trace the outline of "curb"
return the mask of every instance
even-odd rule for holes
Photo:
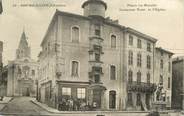
[[[15,98],[12,97],[8,102],[0,103],[0,104],[4,104],[3,108],[1,109],[0,110],[1,111],[5,110],[3,109],[6,108],[8,103],[10,102]]]
[[[151,112],[149,111],[59,111],[56,109],[49,107],[45,104],[43,104],[39,102],[38,102],[35,100],[31,100],[32,104],[33,103],[39,107],[40,107],[49,112],[49,113],[62,114],[105,114],[113,112],[115,114],[125,113],[129,113],[131,115],[133,113],[143,113],[147,114]],[[172,111],[160,111],[161,114],[163,114],[176,113],[177,112]],[[177,114],[178,113],[179,113],[178,111]]]
[[[38,106],[39,107],[40,107],[51,113],[60,114],[95,114],[108,113],[112,112],[117,113],[145,113],[145,114],[149,113],[149,111],[145,112],[139,111],[129,112],[131,111],[59,111],[53,108],[49,108],[51,107],[47,108],[48,106],[44,104],[38,102],[34,100],[31,100],[31,102]]]
[[[42,106],[42,103],[40,103],[35,100],[31,100],[31,102],[39,107],[40,107],[45,110],[51,113],[58,113],[60,112],[55,109],[52,110],[56,110],[57,111],[53,111],[47,108],[48,106],[47,107],[44,103]],[[43,106],[44,105],[46,106]]]

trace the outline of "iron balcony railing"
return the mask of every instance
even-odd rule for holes
[[[128,91],[132,91],[145,92],[151,92],[151,93],[156,91],[157,86],[155,85],[157,84],[143,82],[131,81],[133,82],[129,82],[128,81],[127,86]]]

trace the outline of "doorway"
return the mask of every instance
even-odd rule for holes
[[[115,109],[116,107],[116,91],[110,91],[109,94],[109,108],[111,109]]]
[[[146,106],[149,111],[150,108],[150,94],[146,94]]]
[[[93,89],[93,103],[96,103],[96,107],[97,109],[101,108],[101,90],[99,90],[95,89],[94,91]]]
[[[25,96],[30,96],[30,90],[27,86],[26,88],[23,88],[22,91],[22,95]]]

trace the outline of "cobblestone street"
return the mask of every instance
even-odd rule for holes
[[[8,103],[2,110],[1,113],[6,114],[26,114],[24,113],[28,114],[35,115],[40,115],[49,114],[48,112],[36,105],[31,102],[31,100],[34,98],[26,97],[14,97],[16,98],[12,98],[14,99]]]
[[[10,116],[21,115],[21,116],[28,115],[37,116],[41,115],[56,116],[90,116],[96,116],[100,115],[105,116],[126,116],[131,114],[133,116],[145,116],[149,113],[143,112],[126,112],[116,111],[118,112],[110,111],[101,111],[103,112],[97,111],[75,112],[55,112],[53,109],[52,113],[38,105],[34,104],[36,103],[30,102],[35,99],[34,98],[28,97],[15,97],[0,111],[0,115],[2,116],[6,116],[6,115]],[[169,115],[165,114],[161,114],[161,116],[180,116],[181,114],[174,112],[176,113],[169,113]],[[48,108],[49,110],[49,107]]]

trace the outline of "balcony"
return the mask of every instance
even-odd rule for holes
[[[92,36],[94,37],[89,37],[90,43],[90,44],[95,45],[102,46],[103,40],[104,42],[103,38],[96,36]]]
[[[88,38],[91,40],[94,40],[95,39],[100,41],[101,43],[104,39],[99,36],[95,35],[92,36]]]
[[[93,45],[91,49],[90,48],[89,53],[95,53],[104,54],[102,50],[102,46],[98,45]]]
[[[156,84],[142,82],[132,81],[134,82],[129,82],[127,86],[128,91],[132,91],[143,92],[148,92],[152,93],[155,92],[157,87]]]
[[[92,71],[88,73],[91,75],[99,74],[103,74],[102,67],[98,67],[94,66],[92,67]]]

